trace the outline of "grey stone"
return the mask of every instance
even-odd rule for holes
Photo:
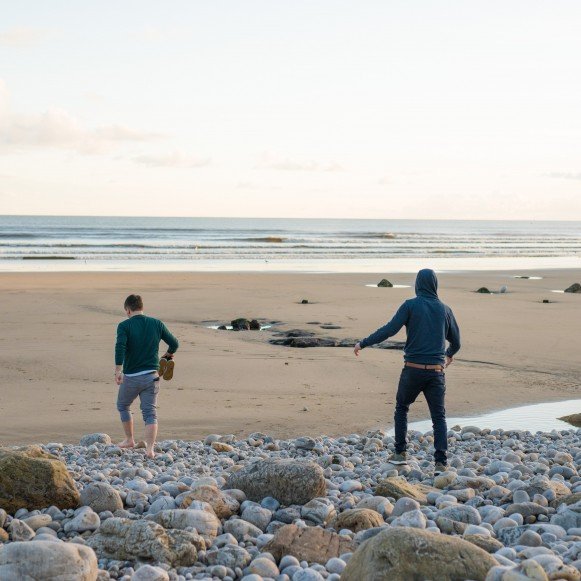
[[[312,462],[305,462],[288,459],[270,459],[258,461],[248,465],[231,475],[227,483],[227,488],[237,488],[243,490],[249,499],[259,502],[269,495],[285,505],[290,505],[294,504],[303,505],[314,498],[324,496],[326,492],[326,481],[321,467]]]
[[[30,581],[42,580],[69,581],[93,581],[97,579],[98,566],[97,559],[93,550],[85,546],[68,543],[40,541],[30,542],[15,542],[4,546],[0,551],[0,579]]]
[[[101,523],[99,515],[92,510],[89,506],[85,506],[77,511],[73,519],[67,523],[66,523],[64,528],[65,532],[76,532],[81,533],[87,531],[94,531],[98,529]]]
[[[109,484],[104,482],[92,482],[85,487],[81,492],[80,497],[80,504],[84,506],[89,506],[97,513],[108,511],[113,513],[117,510],[123,508],[123,502],[118,491]]]
[[[10,523],[8,527],[12,541],[18,542],[21,541],[28,541],[35,537],[35,533],[31,527],[30,527],[24,522],[18,519],[13,519]]]
[[[445,508],[439,511],[439,516],[463,523],[479,525],[482,519],[478,511],[473,507],[465,505],[457,505]]]
[[[249,522],[263,531],[265,531],[272,518],[272,514],[269,510],[256,505],[246,506],[241,515],[242,520]]]
[[[104,433],[94,433],[92,434],[88,434],[83,436],[80,441],[80,445],[83,446],[88,447],[94,444],[98,444],[111,445],[112,441],[110,436]]]
[[[234,544],[228,544],[219,549],[212,549],[206,552],[206,559],[209,565],[222,565],[229,568],[234,569],[237,567],[242,568],[246,567],[251,560],[251,556],[247,550]]]
[[[168,573],[163,568],[146,564],[138,568],[135,572],[131,577],[131,581],[169,581],[170,578]]]
[[[195,528],[199,535],[203,537],[209,545],[217,535],[220,525],[219,519],[212,513],[206,511],[194,509],[174,509],[161,511],[153,515],[148,515],[147,519],[159,524],[168,529],[176,529],[183,530],[189,528]]]

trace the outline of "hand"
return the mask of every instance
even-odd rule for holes
[[[161,357],[168,360],[173,359],[175,354],[172,354],[168,352],[167,352]]]
[[[115,374],[115,381],[117,385],[121,385],[121,384],[123,381],[123,375],[122,371],[116,371]]]
[[[354,347],[354,352],[355,356],[359,357],[359,352],[363,349],[358,341]]]
[[[450,366],[453,362],[454,358],[452,357],[446,356],[446,358],[444,368],[446,368]]]

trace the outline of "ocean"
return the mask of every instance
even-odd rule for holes
[[[366,271],[381,272],[388,264],[392,271],[404,272],[431,265],[442,270],[468,270],[505,268],[568,268],[581,266],[581,222],[449,221],[403,220],[271,219],[221,218],[85,217],[0,216],[0,271],[75,270],[231,270]]]

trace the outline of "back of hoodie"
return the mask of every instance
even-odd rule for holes
[[[417,297],[404,302],[391,321],[360,342],[362,348],[381,342],[396,334],[402,327],[406,325],[407,337],[404,352],[405,361],[424,364],[444,364],[446,356],[452,357],[460,350],[460,335],[458,326],[451,309],[439,300],[437,292],[438,283],[435,271],[425,268],[418,273],[415,288]],[[446,348],[446,341],[450,343]]]

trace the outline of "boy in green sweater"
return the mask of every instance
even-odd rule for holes
[[[129,295],[125,301],[124,306],[128,319],[118,324],[115,351],[115,380],[119,388],[117,404],[126,438],[119,446],[123,448],[135,447],[133,423],[130,407],[134,400],[139,396],[141,410],[145,425],[146,456],[154,458],[154,449],[157,433],[157,399],[159,391],[159,344],[162,340],[169,346],[162,359],[170,362],[170,367],[173,368],[173,356],[180,345],[162,321],[144,315],[142,298],[138,295]]]

